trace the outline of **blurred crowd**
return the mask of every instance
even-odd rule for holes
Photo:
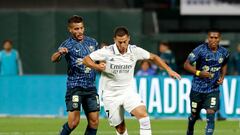
[[[23,74],[22,65],[21,61],[20,56],[17,50],[13,48],[13,42],[10,40],[4,40],[2,43],[2,49],[0,52],[0,75],[21,75]],[[158,45],[158,56],[160,56],[172,69],[181,72],[178,65],[177,67],[175,55],[171,48],[170,44],[167,42],[160,42]],[[151,61],[147,60],[142,60],[144,61],[140,61],[135,74],[136,76],[140,76],[159,75],[166,76],[167,72],[164,70],[153,64]],[[240,75],[240,42],[231,53],[231,54],[230,58],[228,62],[228,70],[227,75]],[[100,49],[101,48],[108,45],[108,43],[104,42],[103,41],[100,45]]]

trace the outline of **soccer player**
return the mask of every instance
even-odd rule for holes
[[[133,115],[139,120],[140,126],[140,135],[152,135],[151,131],[150,120],[148,115],[144,104],[141,100],[139,95],[134,91],[134,78],[133,76],[134,72],[134,68],[137,60],[149,59],[159,66],[163,67],[167,71],[170,76],[175,78],[180,79],[180,75],[173,71],[160,57],[134,45],[129,45],[130,37],[127,28],[121,26],[116,28],[114,34],[114,40],[115,44],[105,47],[92,53],[88,56],[84,58],[83,63],[89,67],[98,70],[98,65],[94,61],[105,61],[106,65],[105,70],[102,70],[100,83],[101,83],[102,96],[105,110],[109,120],[110,125],[116,127],[116,135],[128,135],[124,120],[124,110],[125,110]]]
[[[67,90],[65,98],[66,105],[68,113],[68,121],[63,126],[61,132],[60,130],[60,135],[69,135],[77,126],[80,120],[80,106],[82,105],[86,115],[88,122],[87,129],[86,127],[85,135],[96,135],[99,121],[99,109],[100,111],[99,98],[96,90],[95,83],[95,71],[89,68],[82,64],[82,59],[89,54],[98,48],[98,44],[95,39],[89,37],[84,35],[84,23],[82,17],[74,15],[68,21],[68,29],[71,35],[71,36],[62,43],[58,49],[58,51],[53,54],[51,58],[52,62],[58,62],[64,54],[68,65],[68,69],[67,74],[68,75],[67,82]],[[101,68],[101,66],[98,67]]]
[[[10,40],[5,40],[3,43],[3,47],[4,49],[0,51],[0,75],[21,75],[23,74],[21,61],[20,58],[19,54],[17,50],[13,49],[12,44],[14,43]]]
[[[191,106],[191,114],[188,119],[188,124],[187,135],[193,135],[194,131],[194,125],[199,115],[201,108],[206,109],[207,113],[206,115],[207,119],[207,124],[205,134],[208,135],[212,135],[214,131],[214,123],[215,113],[217,109],[219,102],[219,87],[223,82],[227,67],[227,62],[229,58],[229,54],[228,50],[221,46],[219,44],[221,37],[220,31],[212,30],[208,32],[208,42],[200,45],[191,52],[188,57],[184,64],[184,68],[191,73],[194,74],[190,96]]]

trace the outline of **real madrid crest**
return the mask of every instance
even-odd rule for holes
[[[90,45],[89,48],[90,52],[93,52],[95,49],[96,48],[92,45]]]
[[[130,60],[133,61],[134,61],[134,56],[132,55],[130,55]]]
[[[219,58],[218,62],[221,63],[223,62],[223,58]]]

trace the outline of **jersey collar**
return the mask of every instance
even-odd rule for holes
[[[118,49],[116,43],[113,45],[113,50],[115,54],[121,54]],[[130,43],[128,46],[127,52],[125,53],[131,53],[130,47]]]
[[[211,51],[213,52],[211,48],[210,48],[208,43],[206,43],[207,48]],[[216,52],[219,50],[220,46],[219,44],[218,44]]]
[[[70,38],[75,41],[80,43],[84,42],[85,38],[86,38],[85,35],[84,35],[82,40],[80,41],[76,39],[76,38],[71,35],[70,34]]]

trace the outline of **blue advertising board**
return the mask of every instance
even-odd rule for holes
[[[37,75],[32,76],[0,76],[0,115],[35,115],[60,116],[64,116],[67,114],[65,105],[64,98],[66,90],[66,76],[60,75],[61,76]],[[135,89],[139,94],[146,105],[148,112],[151,117],[158,118],[168,118],[166,117],[175,118],[183,118],[187,117],[190,112],[190,104],[189,95],[191,88],[191,76],[185,76],[180,80],[175,80],[171,78],[159,76],[149,76],[147,77],[136,77]],[[220,98],[221,107],[220,111],[223,116],[229,118],[240,118],[240,88],[239,84],[240,78],[239,76],[227,76],[224,81],[222,86],[220,88],[221,93]],[[103,107],[103,104],[101,104],[101,117],[105,115]],[[96,83],[98,87],[99,79],[98,77]],[[204,110],[202,113],[204,114]]]

